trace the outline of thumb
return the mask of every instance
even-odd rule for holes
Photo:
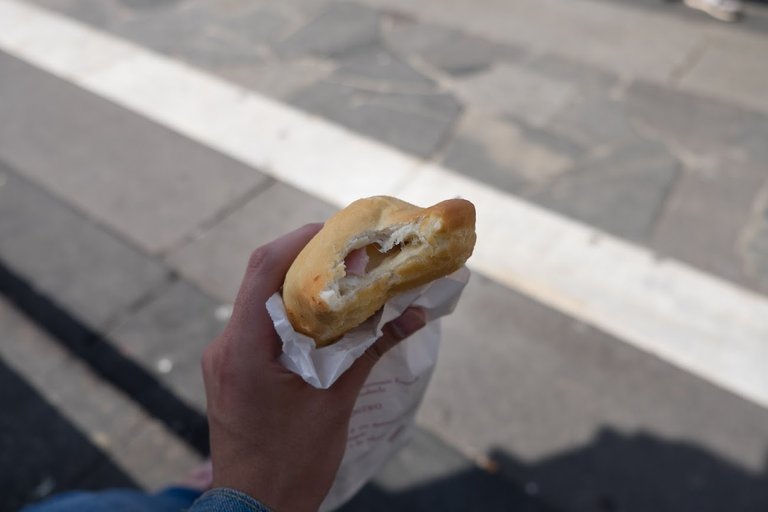
[[[337,386],[343,388],[351,388],[349,392],[354,392],[355,397],[364,383],[373,367],[387,351],[422,328],[426,323],[426,313],[420,308],[410,307],[402,315],[386,324],[382,329],[383,335],[359,357],[337,382]]]

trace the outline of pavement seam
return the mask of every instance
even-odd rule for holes
[[[224,221],[230,216],[248,203],[256,197],[272,187],[278,181],[273,177],[265,173],[264,179],[248,189],[240,196],[232,200],[226,205],[201,222],[195,229],[186,234],[172,245],[164,249],[157,254],[160,261],[167,265],[170,259],[174,254],[183,249],[201,237]]]
[[[401,59],[412,67],[418,72],[435,82],[440,92],[451,92],[451,85],[452,77],[447,73],[437,67],[430,64],[419,56],[403,52],[392,46],[386,34],[392,30],[394,21],[391,15],[384,14],[380,26],[381,40],[381,44],[385,49]],[[416,23],[422,23],[419,19]]]
[[[761,229],[766,229],[766,218],[768,218],[768,177],[752,205],[750,217],[738,237],[738,244],[739,254],[742,265],[741,271],[746,276],[759,279],[759,274],[749,246],[758,235]],[[763,288],[768,287],[768,282],[760,283]]]
[[[161,265],[164,271],[164,275],[161,281],[122,309],[115,311],[99,325],[92,326],[93,328],[102,332],[108,333],[126,317],[137,312],[161,294],[179,278],[175,270],[167,265],[162,259],[150,254],[132,240],[83,211],[76,205],[61,197],[53,190],[17,171],[15,166],[0,158],[7,172],[13,173],[15,179],[26,183],[29,187],[36,188],[52,198],[63,208],[68,210],[84,223],[90,224],[105,233],[132,249],[138,254],[148,259],[153,260]],[[4,265],[1,259],[0,265]]]
[[[700,62],[704,55],[710,44],[706,38],[701,41],[685,55],[678,65],[672,69],[668,78],[666,86],[674,87],[679,86],[680,82],[685,76],[689,72]]]
[[[207,454],[207,437],[183,432],[188,427],[199,429],[189,419],[200,413],[186,404],[170,390],[165,390],[165,385],[146,368],[122,353],[110,336],[121,324],[140,312],[176,284],[182,281],[178,273],[159,257],[151,254],[133,242],[91,217],[47,187],[18,172],[15,166],[4,161],[6,173],[12,173],[14,178],[41,192],[71,212],[80,222],[89,224],[115,238],[141,256],[159,263],[165,272],[161,281],[148,289],[128,305],[115,311],[99,325],[90,325],[70,311],[67,304],[59,304],[56,297],[51,297],[43,290],[39,290],[23,276],[19,275],[4,261],[0,258],[0,295],[4,296],[31,322],[50,335],[51,339],[59,343],[70,356],[80,361],[93,371],[97,376],[122,393],[152,418],[166,425],[171,432],[200,454]],[[219,222],[250,200],[276,183],[274,178],[267,176],[240,198],[211,218],[212,222]],[[145,403],[141,396],[155,393],[162,388],[160,394],[177,402],[173,407],[186,420],[179,422],[165,418],[155,405]],[[115,362],[128,374],[132,373],[145,383],[144,387],[135,388],[123,377],[116,377],[112,371]],[[187,285],[193,287],[205,296],[210,297],[192,282],[184,280]],[[133,437],[139,435],[140,431],[133,431]]]
[[[601,233],[599,244],[594,242],[595,228],[557,214],[445,168],[431,165],[375,140],[363,136],[150,50],[132,46],[133,57],[106,72],[92,74],[82,68],[82,60],[104,58],[125,45],[120,39],[12,0],[0,0],[0,8],[7,9],[9,32],[0,31],[0,43],[12,53],[55,74],[64,75],[92,93],[104,96],[244,163],[262,169],[281,180],[337,205],[374,193],[399,193],[403,199],[423,205],[460,194],[478,201],[478,244],[470,266],[501,283],[573,317],[582,319],[621,339],[763,405],[768,403],[764,372],[755,363],[767,349],[760,341],[768,326],[762,319],[768,317],[768,300],[751,291],[675,260],[657,261],[649,249]],[[64,28],[92,45],[77,44],[77,52],[54,32],[39,29],[47,23]],[[40,21],[17,30],[15,22],[25,17]],[[52,54],[45,49],[58,42],[66,47],[62,53]],[[135,77],[151,72],[151,86]],[[367,174],[345,172],[365,164]],[[209,123],[213,111],[220,116],[219,123]],[[497,249],[501,245],[510,248],[502,255]],[[243,132],[252,143],[243,144]],[[83,46],[93,52],[83,54]],[[622,265],[613,264],[620,257]]]
[[[399,94],[413,96],[429,96],[433,95],[437,92],[432,90],[427,90],[422,86],[415,86],[411,88],[400,84],[378,84],[372,80],[368,79],[349,76],[335,76],[331,75],[320,80],[320,81],[356,89],[365,92],[380,94]]]
[[[656,232],[661,222],[665,217],[670,205],[671,200],[674,196],[674,193],[680,185],[685,171],[683,163],[674,155],[670,151],[670,155],[675,160],[675,170],[674,175],[663,191],[661,199],[657,207],[654,211],[651,219],[644,234],[644,240],[651,240]]]
[[[115,229],[102,220],[94,217],[91,213],[86,211],[77,204],[72,202],[47,185],[46,183],[23,173],[18,170],[16,164],[5,159],[0,154],[0,161],[4,166],[5,171],[13,174],[14,178],[27,184],[28,186],[39,189],[56,200],[63,208],[73,213],[76,217],[84,219],[93,226],[106,233],[117,240],[121,243],[132,248],[141,254],[150,257],[154,257],[138,245],[135,240],[129,237],[124,233]],[[172,270],[166,267],[167,272],[172,272]]]
[[[295,25],[288,30],[276,40],[280,43],[284,43],[299,32],[305,27],[319,19],[323,14],[326,8],[322,8],[312,16],[308,17],[304,17],[301,19],[292,19]],[[281,4],[281,2],[276,2],[277,6]],[[274,48],[271,53],[280,53],[274,51]]]
[[[142,469],[136,467],[135,451],[126,447],[148,429],[152,429],[151,440],[160,443],[191,463],[197,461],[204,453],[188,445],[188,440],[178,435],[178,430],[154,415],[121,386],[117,386],[89,361],[77,356],[53,333],[48,324],[42,324],[28,311],[29,301],[18,301],[19,297],[6,294],[7,290],[0,288],[0,294],[5,294],[1,304],[23,323],[22,340],[28,342],[27,350],[33,347],[38,359],[62,361],[51,374],[36,371],[18,347],[10,345],[1,350],[9,367],[32,388],[47,405],[66,421],[96,450],[108,458],[117,469],[126,473],[137,487],[147,484],[149,479]],[[86,480],[104,463],[104,459],[90,460],[68,479],[67,488],[79,487],[81,481]],[[0,287],[8,284],[4,268],[0,267]],[[163,482],[151,482],[152,487]],[[175,479],[178,475],[166,475]],[[172,465],[174,460],[167,460]]]
[[[646,141],[660,144],[677,160],[682,163],[682,168],[683,172],[692,172],[704,168],[708,169],[712,164],[711,160],[703,159],[699,155],[692,152],[672,139],[666,138],[655,128],[649,124],[632,116],[631,114],[627,113],[627,118],[632,129],[639,138]]]
[[[170,431],[200,454],[207,454],[207,425],[204,415],[177,397],[148,370],[121,352],[108,336],[89,327],[53,300],[34,288],[27,280],[15,273],[0,260],[0,293],[32,323],[36,325],[77,359],[93,370],[97,376],[120,391],[146,413],[165,425]]]
[[[431,154],[425,159],[425,164],[433,163],[437,164],[443,160],[449,149],[452,143],[456,138],[458,134],[460,126],[466,111],[466,107],[461,104],[459,110],[450,123],[443,131],[440,135]]]
[[[588,8],[593,8],[596,3],[604,4],[612,13],[620,10],[633,11],[623,15],[620,21],[627,21],[629,16],[640,14],[640,19],[633,24],[650,21],[663,24],[660,29],[672,33],[676,27],[684,33],[695,34],[697,41],[714,37],[722,39],[742,39],[763,40],[764,34],[757,35],[753,32],[746,34],[731,26],[709,20],[702,22],[688,17],[666,16],[654,9],[627,7],[631,2],[622,2],[618,5],[614,2],[606,2],[594,0],[587,1],[582,0],[578,3],[594,4]],[[537,45],[534,41],[534,53],[554,56],[585,67],[615,74],[626,73],[622,66],[605,62],[600,59],[580,58],[570,49],[564,51],[552,44]],[[639,73],[633,72],[637,77],[651,83],[665,85],[671,73],[681,62],[671,63],[663,73],[652,70],[646,70]],[[469,29],[448,15],[440,17],[440,22],[434,24],[460,31],[475,37],[483,37],[475,26]],[[505,37],[495,33],[492,37],[484,39],[507,46],[515,46],[523,43],[519,36]],[[412,19],[420,21],[425,17],[425,8],[418,6],[418,2],[411,7],[402,7]],[[745,105],[766,112],[765,107],[761,102],[747,101]],[[735,99],[725,98],[724,101],[735,106],[745,106],[744,102],[734,95]],[[383,0],[366,0],[365,5],[381,7]],[[591,40],[591,44],[599,48],[610,44],[605,41]],[[707,98],[723,100],[721,96],[705,93]],[[586,18],[575,19],[575,26],[586,23]],[[685,87],[680,90],[697,95],[697,91]],[[642,44],[639,39],[632,39],[638,45]],[[400,6],[403,2],[395,2]],[[583,30],[590,29],[587,25]],[[685,57],[677,59],[684,61]]]
[[[121,325],[125,320],[138,313],[145,307],[161,296],[170,288],[179,281],[179,275],[173,270],[169,268],[167,274],[161,282],[149,289],[134,301],[121,310],[117,311],[106,320],[103,325],[99,327],[99,330],[107,334],[111,333]],[[144,256],[152,258],[145,254]]]

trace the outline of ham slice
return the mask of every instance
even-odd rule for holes
[[[361,276],[365,275],[367,266],[369,261],[369,257],[365,247],[351,251],[345,258],[344,263],[347,275],[357,276]]]

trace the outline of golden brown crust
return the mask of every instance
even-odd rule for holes
[[[319,346],[330,343],[371,316],[394,295],[446,275],[460,268],[471,255],[475,240],[475,210],[471,202],[460,199],[447,200],[428,208],[421,208],[392,197],[377,196],[356,201],[328,220],[321,231],[305,246],[288,271],[283,289],[283,299],[289,319],[296,330],[314,338]],[[347,276],[344,261],[349,251],[370,245],[374,239],[380,244],[400,242],[397,250],[385,253],[382,264],[361,279]]]

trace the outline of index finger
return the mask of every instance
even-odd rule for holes
[[[262,343],[253,343],[253,337],[274,338],[274,332],[271,320],[266,309],[266,300],[279,289],[283,283],[287,272],[299,252],[321,228],[323,224],[308,224],[269,243],[256,249],[251,256],[234,304],[228,328],[234,331],[237,340],[245,339],[249,346],[270,346],[269,351],[274,353],[276,343],[272,340],[255,340]]]

